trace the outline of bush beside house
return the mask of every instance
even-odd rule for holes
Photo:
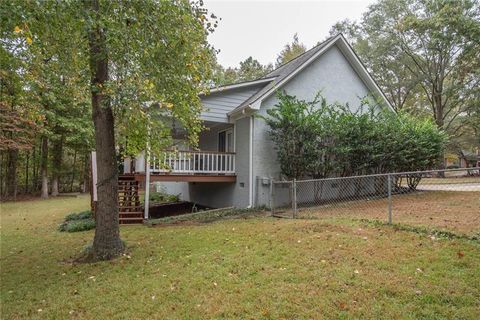
[[[378,106],[371,106],[367,103],[354,112],[348,105],[330,104],[319,94],[313,101],[305,101],[284,93],[278,93],[279,102],[271,109],[267,110],[267,116],[263,117],[270,129],[269,133],[276,146],[277,154],[283,174],[289,178],[319,178],[425,170],[433,168],[442,162],[447,136],[432,121],[413,117],[401,112],[397,114],[389,110],[384,110]]]

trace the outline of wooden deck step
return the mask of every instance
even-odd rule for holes
[[[119,212],[119,214],[124,215],[138,215],[143,216],[143,212],[139,211],[135,211],[131,212]]]
[[[121,224],[142,224],[143,222],[143,218],[123,218],[119,220],[120,225]]]
[[[135,176],[120,176],[118,182],[118,194],[119,222],[121,224],[134,224],[143,223],[143,211],[139,199],[139,182],[135,180]]]

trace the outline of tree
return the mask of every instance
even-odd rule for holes
[[[244,81],[248,81],[258,79],[262,77],[269,72],[272,71],[273,67],[271,64],[264,66],[257,60],[251,57],[248,58],[240,63],[240,67],[238,71],[237,80],[240,82]]]
[[[286,44],[276,59],[276,67],[278,67],[290,61],[306,51],[306,46],[302,43],[299,42],[298,34],[296,33],[294,34],[292,43],[290,43]]]
[[[63,52],[77,56],[85,74],[90,80],[85,82],[81,76],[77,89],[90,88],[92,116],[95,129],[95,148],[97,152],[98,184],[98,205],[96,213],[96,230],[90,257],[94,260],[112,259],[123,251],[123,244],[119,235],[117,199],[117,141],[129,140],[122,149],[127,153],[134,153],[146,148],[146,142],[150,137],[151,152],[158,153],[171,143],[171,123],[182,126],[187,133],[186,137],[194,147],[202,126],[198,117],[202,107],[197,94],[204,90],[211,73],[211,56],[213,51],[205,36],[216,28],[216,17],[212,14],[208,15],[200,3],[190,3],[185,0],[171,1],[113,2],[97,0],[87,0],[80,2],[67,2],[47,1],[42,3],[25,1],[20,4],[3,2],[0,9],[9,15],[2,14],[2,38],[11,39],[15,29],[22,29],[28,45],[23,45],[20,51],[30,54],[33,58],[41,60],[44,48],[54,55],[45,65],[50,66],[50,61],[57,61]],[[61,75],[72,63],[64,63],[57,74]],[[57,100],[61,95],[55,89],[50,95]],[[57,90],[63,88],[56,82],[52,82]],[[62,132],[67,136],[72,134],[67,130]],[[19,60],[18,51],[12,50]],[[47,109],[57,114],[57,109]]]
[[[381,0],[369,7],[360,24],[345,22],[337,25],[331,32],[347,30],[347,34],[353,39],[355,48],[379,82],[381,87],[398,110],[406,107],[416,113],[429,113],[439,127],[455,135],[463,124],[456,121],[457,117],[469,112],[473,108],[472,99],[478,94],[480,61],[478,37],[480,37],[480,6],[477,1],[467,0],[456,1],[444,0],[438,1],[416,0]]]
[[[203,89],[203,85],[210,75],[209,60],[211,49],[206,40],[206,31],[212,31],[213,27],[206,17],[206,11],[199,6],[185,1],[172,2],[120,3],[116,5],[104,6],[97,1],[86,1],[84,9],[87,25],[90,53],[90,59],[92,103],[97,155],[98,179],[98,205],[96,213],[96,229],[93,248],[93,254],[96,259],[109,259],[119,254],[124,248],[119,236],[117,198],[117,169],[115,156],[114,109],[120,122],[119,131],[129,138],[128,153],[146,149],[147,131],[157,139],[150,139],[150,145],[155,152],[168,145],[169,122],[165,123],[165,118],[170,116],[187,130],[192,145],[196,143],[201,126],[198,116],[202,107],[197,94]],[[144,107],[151,101],[159,101],[148,109]],[[109,90],[113,79],[117,85]],[[113,75],[108,72],[111,64]],[[175,29],[169,28],[175,24]]]
[[[17,186],[18,182],[17,175],[17,161],[19,156],[19,152],[23,150],[27,150],[31,149],[34,143],[34,136],[38,129],[38,127],[33,119],[27,114],[25,114],[25,106],[19,106],[17,105],[9,107],[5,101],[0,101],[0,152],[7,154],[7,161],[5,179],[5,186],[6,184],[5,193],[0,193],[0,198],[7,198],[12,197],[15,201],[17,194]]]
[[[25,93],[26,82],[21,75],[23,66],[21,61],[17,59],[11,50],[13,47],[12,43],[2,43],[0,50],[0,75],[1,79],[0,84],[0,149],[3,161],[0,162],[0,196],[16,198],[17,192],[18,178],[17,174],[18,168],[18,163],[21,156],[21,152],[26,152],[31,149],[35,141],[34,136],[38,131],[38,127],[36,121],[38,114],[37,106],[30,101]],[[5,176],[2,171],[5,164]]]
[[[258,79],[264,76],[273,70],[273,64],[263,65],[257,60],[252,57],[250,57],[239,63],[240,64],[239,68],[234,68],[230,67],[226,68],[226,69],[219,64],[215,61],[213,76],[213,85],[222,85],[231,84],[239,82],[249,81]]]

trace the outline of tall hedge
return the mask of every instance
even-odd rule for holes
[[[348,105],[329,104],[320,94],[312,101],[306,101],[284,93],[278,93],[279,102],[271,109],[267,110],[267,116],[263,117],[269,127],[270,135],[275,144],[282,172],[286,177],[299,179],[307,177],[320,178],[326,177],[425,170],[435,167],[442,158],[447,137],[431,120],[415,118],[405,113],[394,113],[376,106],[361,105],[356,112],[351,111]]]

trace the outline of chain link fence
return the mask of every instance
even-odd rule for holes
[[[273,215],[278,217],[328,219],[354,218],[429,227],[468,234],[474,233],[480,235],[480,168],[475,168],[396,173],[307,180],[277,181],[272,180],[270,205]]]

